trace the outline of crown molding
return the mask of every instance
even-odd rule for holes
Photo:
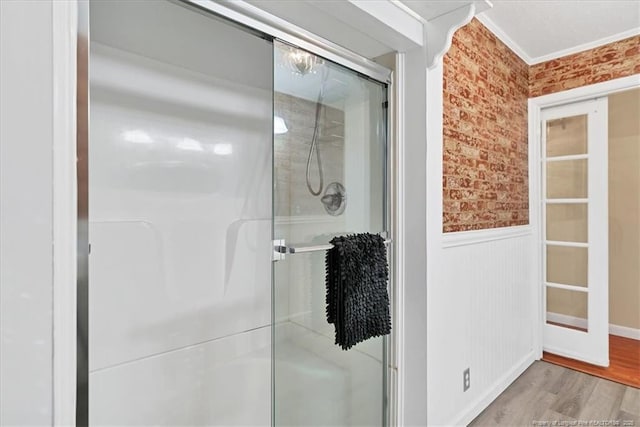
[[[534,59],[525,52],[523,48],[519,45],[512,39],[492,20],[484,14],[480,14],[475,17],[488,29],[501,41],[515,53],[519,57],[528,65],[532,65]]]
[[[531,65],[537,64],[562,57],[595,48],[611,43],[619,41],[633,36],[640,35],[640,27],[636,28],[619,33],[603,38],[590,42],[575,46],[571,48],[561,50],[545,55],[536,57],[532,59]]]
[[[484,14],[480,14],[475,17],[500,40],[528,65],[534,65],[551,60],[588,50],[631,37],[635,36],[640,34],[640,27],[622,32],[603,38],[569,48],[560,50],[544,55],[533,57],[527,54],[522,47],[511,38],[492,20]]]

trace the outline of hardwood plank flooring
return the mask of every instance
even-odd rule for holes
[[[606,368],[601,367],[546,352],[543,353],[543,360],[549,362],[590,374],[595,376],[635,387],[640,388],[640,341],[619,336],[609,335],[610,366]]]
[[[545,426],[558,425],[601,425],[640,426],[640,389],[635,388],[542,361],[536,361],[488,407],[471,422],[470,426]]]

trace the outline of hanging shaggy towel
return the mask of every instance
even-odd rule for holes
[[[378,235],[365,233],[336,237],[329,242],[334,246],[326,252],[326,287],[327,319],[329,323],[333,323],[335,328],[335,343],[346,350],[358,343],[370,338],[389,334],[391,329],[389,301],[387,285],[389,275],[386,250],[384,239]]]

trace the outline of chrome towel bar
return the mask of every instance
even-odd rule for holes
[[[332,248],[334,246],[332,244],[328,244],[308,246],[286,246],[284,239],[279,240],[274,240],[274,259],[275,261],[284,259],[284,255],[289,254],[304,253],[311,252],[324,251]],[[385,239],[384,241],[385,245],[392,243],[392,239]]]

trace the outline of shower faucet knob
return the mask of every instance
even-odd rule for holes
[[[320,199],[324,206],[327,213],[333,216],[341,215],[344,211],[346,207],[346,191],[343,185],[337,182],[333,182],[326,187],[325,194]]]

